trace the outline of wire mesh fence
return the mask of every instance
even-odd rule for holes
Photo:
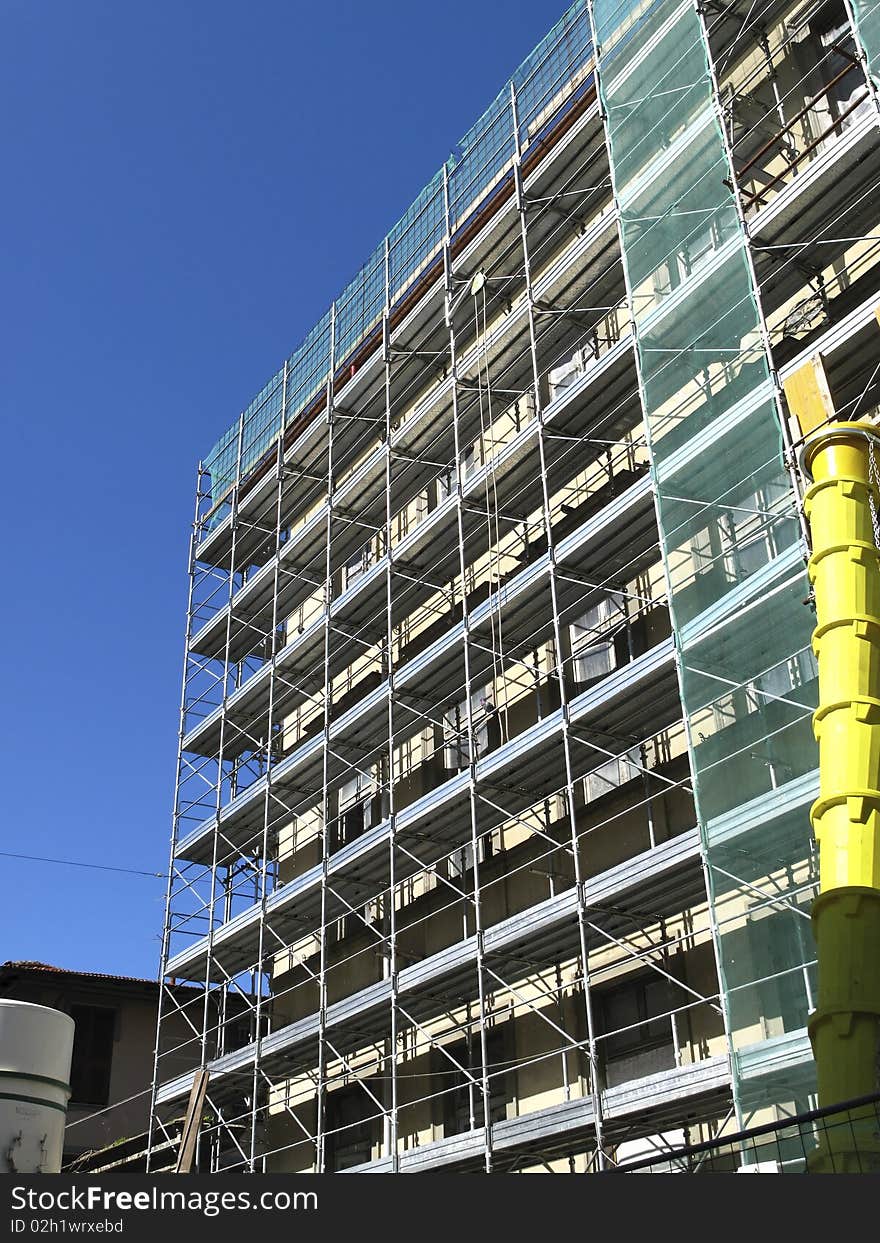
[[[880,1173],[880,1093],[847,1102],[805,1112],[698,1144],[673,1148],[657,1147],[656,1151],[637,1160],[607,1166],[605,1173]]]

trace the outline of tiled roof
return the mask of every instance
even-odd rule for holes
[[[34,960],[8,960],[0,964],[0,972],[25,971],[32,973],[47,973],[62,974],[80,977],[157,986],[157,980],[140,977],[135,977],[88,971],[73,970]]]

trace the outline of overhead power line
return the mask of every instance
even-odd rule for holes
[[[136,875],[165,880],[168,874],[149,871],[73,860],[0,851],[0,856],[22,860],[63,865],[89,869]]]

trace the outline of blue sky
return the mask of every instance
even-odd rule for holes
[[[186,590],[186,554],[197,463],[302,337],[564,8],[509,0],[449,0],[435,6],[396,2],[306,4],[293,0],[150,0],[3,0],[0,10],[0,113],[3,117],[0,280],[5,537],[0,736],[2,850],[157,872],[167,866]],[[151,877],[0,858],[4,883],[0,959],[40,959],[75,969],[153,976],[157,969],[164,883]]]

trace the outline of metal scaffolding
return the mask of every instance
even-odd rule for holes
[[[604,1170],[648,1152],[703,1142],[731,1127],[802,1112],[815,1102],[805,1020],[812,1003],[814,952],[806,915],[816,882],[807,810],[817,784],[809,715],[816,702],[799,478],[784,393],[786,379],[819,353],[840,415],[869,415],[877,401],[879,109],[865,44],[842,6],[592,2],[570,7],[312,332],[199,468],[192,542],[176,794],[162,957],[152,1142],[175,1135],[196,1068],[209,1068],[200,1168],[253,1170]]]

